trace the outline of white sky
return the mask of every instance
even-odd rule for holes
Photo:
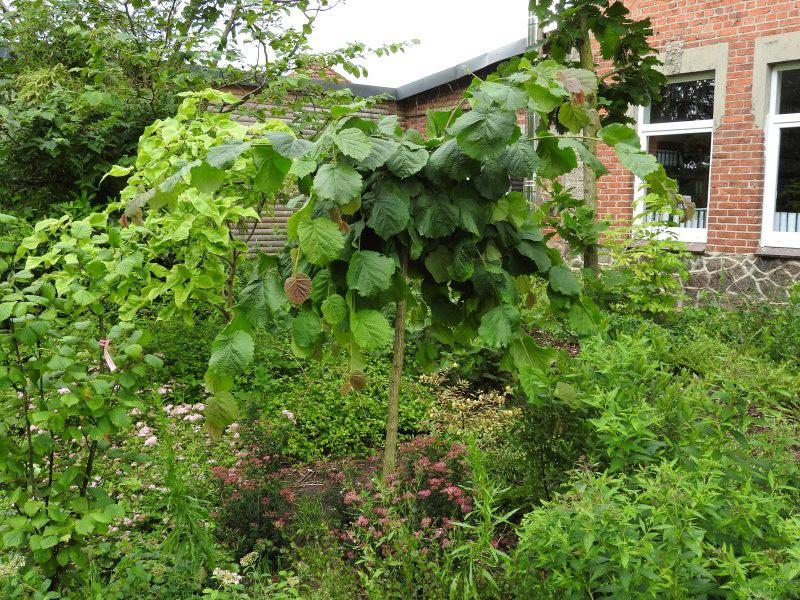
[[[330,50],[350,42],[359,41],[373,48],[388,43],[418,39],[421,43],[403,53],[381,58],[373,57],[364,63],[370,74],[357,82],[394,87],[408,83],[525,37],[527,30],[527,0],[348,0],[319,16],[310,42],[315,50]]]

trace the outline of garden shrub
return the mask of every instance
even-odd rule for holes
[[[442,572],[447,571],[443,563],[457,536],[457,525],[474,509],[474,500],[468,487],[470,479],[465,446],[429,436],[420,436],[398,447],[398,470],[384,484],[376,487],[372,481],[357,480],[343,498],[352,518],[342,531],[335,531],[347,553],[346,558],[363,566],[365,589],[387,593],[389,597],[416,597],[422,594],[434,597],[434,589],[442,589]]]
[[[520,540],[514,566],[522,591],[519,597],[540,598],[628,597],[637,598],[737,597],[742,598],[790,598],[800,593],[800,552],[795,544],[800,530],[796,491],[784,485],[759,481],[734,458],[709,452],[685,466],[669,460],[643,469],[631,477],[588,471],[576,473],[570,486],[552,500],[525,516],[519,534]]]
[[[226,543],[238,558],[254,551],[266,557],[273,558],[286,549],[300,528],[306,494],[319,503],[324,511],[320,521],[342,522],[342,488],[345,477],[342,471],[331,463],[319,462],[305,467],[292,464],[280,451],[280,443],[267,437],[263,439],[249,438],[250,448],[239,453],[239,458],[232,467],[217,466],[211,467],[212,480],[218,488],[219,506],[214,516],[217,522],[217,537]]]
[[[13,237],[14,232],[31,234],[0,246],[0,486],[7,515],[0,526],[3,549],[24,552],[27,571],[36,568],[57,583],[81,577],[81,568],[87,564],[90,540],[108,531],[111,523],[123,514],[123,507],[114,494],[116,481],[104,482],[97,473],[101,467],[123,459],[128,465],[141,461],[137,451],[120,447],[131,424],[129,411],[141,408],[140,391],[147,380],[148,366],[157,367],[161,360],[143,351],[148,338],[130,323],[114,323],[109,311],[125,283],[123,274],[108,267],[118,256],[120,231],[95,217],[72,221],[68,216],[39,222],[31,233],[7,215],[0,215],[0,227]]]
[[[389,358],[382,355],[374,356],[365,369],[367,380],[364,390],[342,394],[340,376],[348,369],[334,352],[325,349],[317,361],[302,360],[292,355],[288,338],[263,331],[259,336],[254,366],[238,380],[245,398],[243,412],[249,417],[245,419],[245,427],[268,431],[276,422],[281,424],[286,441],[283,451],[295,460],[306,461],[324,456],[365,456],[382,444],[386,410],[385,381],[391,366]],[[408,378],[401,392],[399,430],[403,438],[420,432],[432,402],[432,393],[426,386]],[[290,427],[286,428],[287,419],[282,411],[289,411],[293,416]]]
[[[184,385],[202,385],[213,339],[221,326],[219,318],[213,315],[202,315],[191,325],[179,319],[156,320],[149,327],[153,346],[163,358],[163,365],[154,375],[159,378],[156,383],[165,383],[179,381]]]
[[[753,379],[753,369],[741,369],[744,360],[763,367],[757,359],[742,357],[718,340],[696,332],[693,340],[650,322],[626,319],[610,340],[589,342],[560,380],[562,390],[551,395],[556,403],[571,406],[585,428],[579,451],[584,458],[556,495],[526,515],[519,530],[519,547],[512,567],[523,598],[635,597],[792,597],[800,591],[800,555],[793,540],[800,523],[797,487],[800,482],[796,426],[768,407],[781,397],[780,388]]]
[[[687,253],[682,242],[677,241],[666,228],[674,222],[656,224],[639,219],[629,226],[616,226],[607,232],[603,248],[610,262],[595,283],[601,303],[614,309],[641,314],[661,314],[671,312],[681,300],[687,299],[682,287],[689,277],[686,262]],[[648,205],[647,216],[673,210],[655,195],[649,195],[642,201]]]

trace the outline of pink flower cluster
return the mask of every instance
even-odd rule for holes
[[[409,549],[395,546],[405,538],[389,534],[396,527],[412,527],[412,537],[419,542],[422,549],[436,545],[446,549],[452,542],[449,533],[455,520],[463,519],[465,514],[473,511],[473,500],[463,487],[467,477],[464,455],[466,450],[462,444],[450,444],[432,437],[419,437],[401,446],[399,452],[400,469],[387,479],[387,488],[382,492],[367,494],[371,487],[369,481],[361,486],[363,491],[349,490],[343,495],[343,501],[356,515],[350,529],[336,535],[350,551],[366,543],[379,545],[382,552],[402,552]]]
[[[168,416],[177,418],[184,421],[191,422],[199,421],[203,419],[203,412],[205,409],[205,404],[201,403],[194,404],[182,404],[176,405],[168,404],[164,406],[164,411]]]
[[[142,446],[149,447],[156,445],[158,441],[158,439],[154,432],[154,430],[148,426],[144,421],[140,421],[136,423],[136,430],[137,428],[136,436],[140,438],[145,438]]]

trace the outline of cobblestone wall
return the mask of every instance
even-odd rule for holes
[[[717,295],[721,301],[734,303],[746,299],[761,298],[779,302],[786,301],[792,286],[800,281],[800,259],[792,259],[773,257],[764,257],[751,254],[717,253],[708,253],[692,256],[688,262],[690,280],[686,286],[686,291],[693,299],[701,301],[707,296]]]

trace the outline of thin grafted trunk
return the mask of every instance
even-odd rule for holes
[[[388,477],[396,470],[396,460],[398,437],[399,415],[399,397],[405,353],[405,334],[406,300],[397,301],[396,310],[392,368],[390,376],[388,392],[387,422],[383,461],[383,481],[387,481]],[[401,267],[405,276],[407,268],[407,259],[403,257]]]
[[[598,201],[597,177],[591,166],[584,162],[583,167],[583,190],[585,203],[593,209],[595,219],[597,219]],[[589,27],[584,18],[581,24],[581,28],[583,39],[579,47],[580,63],[582,68],[589,71],[594,72],[595,68]],[[596,274],[600,274],[599,255],[599,246],[595,244],[589,244],[584,251],[584,267],[591,270]],[[584,140],[590,153],[595,156],[597,148],[596,138],[599,129],[597,121],[593,120],[583,128]],[[586,105],[588,109],[596,111],[598,106],[596,93],[586,97]]]

